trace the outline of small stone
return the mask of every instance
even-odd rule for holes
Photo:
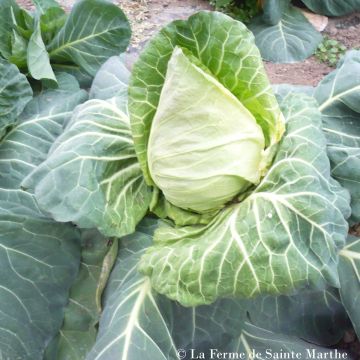
[[[328,17],[322,15],[316,14],[304,9],[299,9],[307,19],[313,26],[315,29],[321,32],[325,29],[328,24]]]
[[[328,31],[329,34],[332,35],[336,35],[338,33],[338,29],[335,27],[331,27]]]

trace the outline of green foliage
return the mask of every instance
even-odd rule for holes
[[[318,47],[315,53],[315,56],[322,62],[324,62],[334,67],[338,62],[340,58],[344,55],[347,49],[345,45],[335,39],[329,38],[330,37],[325,37],[323,41]]]
[[[249,27],[256,37],[256,44],[259,48],[264,59],[275,63],[290,63],[304,60],[313,54],[314,52],[319,60],[332,66],[335,66],[339,58],[346,50],[341,43],[336,44],[330,39],[325,39],[321,45],[322,36],[309,22],[299,9],[294,6],[294,2],[290,0],[245,0],[241,1],[233,0],[209,0],[215,9],[223,12],[238,20],[248,23]],[[314,12],[330,16],[339,16],[348,14],[352,12],[360,10],[360,0],[303,0],[304,5]]]
[[[1,0],[0,5],[0,36],[2,40],[0,46],[0,58],[14,64],[32,80],[38,80],[56,85],[56,73],[62,65],[75,68],[71,73],[83,82],[84,74],[89,78],[85,85],[90,85],[91,79],[103,63],[112,55],[117,55],[126,50],[129,43],[131,32],[129,24],[126,17],[120,8],[105,0],[82,0],[76,3],[68,16],[55,0],[34,0],[35,9],[32,13],[21,8],[12,0]]]
[[[38,18],[19,8],[13,0],[0,0],[0,32],[6,41],[0,43],[0,283],[1,357],[5,359],[94,360],[172,360],[187,353],[187,358],[211,358],[210,350],[238,353],[241,358],[265,358],[268,352],[289,356],[292,352],[303,358],[335,358],[334,348],[351,324],[360,336],[360,238],[346,236],[350,223],[360,222],[360,51],[349,51],[334,69],[317,87],[271,86],[252,35],[244,25],[218,12],[199,12],[187,20],[171,22],[152,39],[129,74],[122,57],[110,55],[128,42],[127,22],[121,16],[108,22],[117,11],[111,3],[98,0],[81,0],[67,17],[53,0],[36,0]],[[231,199],[214,210],[211,201],[223,190],[224,177],[247,176],[251,185],[235,189]],[[288,24],[282,13],[288,0],[283,0],[274,13],[263,21],[279,28]],[[203,195],[201,206],[209,206],[210,211],[190,205]],[[168,196],[180,178],[182,182],[175,197]],[[257,148],[237,147],[245,141],[256,142]],[[261,153],[261,161],[254,164],[250,155]],[[167,183],[157,184],[159,169]],[[89,92],[79,85],[92,82]],[[20,73],[29,69],[34,77]],[[280,3],[269,1],[268,9]]]
[[[334,39],[328,37],[324,37],[323,43],[320,43],[315,52],[315,56],[319,61],[327,64],[332,67],[336,66],[340,58],[345,54],[346,50],[346,46],[340,42]]]
[[[254,16],[258,14],[261,9],[259,0],[209,0],[211,5],[213,5],[217,11],[221,11],[244,23],[248,23]]]

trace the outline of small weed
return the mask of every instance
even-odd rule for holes
[[[345,53],[347,49],[345,45],[334,39],[328,37],[324,37],[324,39],[318,47],[315,52],[315,56],[319,61],[327,64],[332,67],[335,67],[339,60],[341,56]]]

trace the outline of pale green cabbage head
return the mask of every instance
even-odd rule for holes
[[[262,170],[265,142],[263,131],[253,116],[236,97],[208,72],[195,64],[191,57],[184,54],[180,47],[176,47],[169,61],[165,79],[156,113],[152,123],[148,145],[148,164],[150,173],[154,182],[162,191],[168,201],[179,207],[201,213],[218,209],[251,185],[259,182]]]

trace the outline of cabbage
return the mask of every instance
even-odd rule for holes
[[[180,48],[176,47],[169,62],[165,81],[151,129],[148,147],[148,160],[150,173],[155,183],[162,191],[167,199],[174,205],[198,212],[204,212],[220,208],[237,194],[245,190],[251,185],[259,182],[265,143],[263,132],[253,116],[234,95],[212,76],[193,63]]]

